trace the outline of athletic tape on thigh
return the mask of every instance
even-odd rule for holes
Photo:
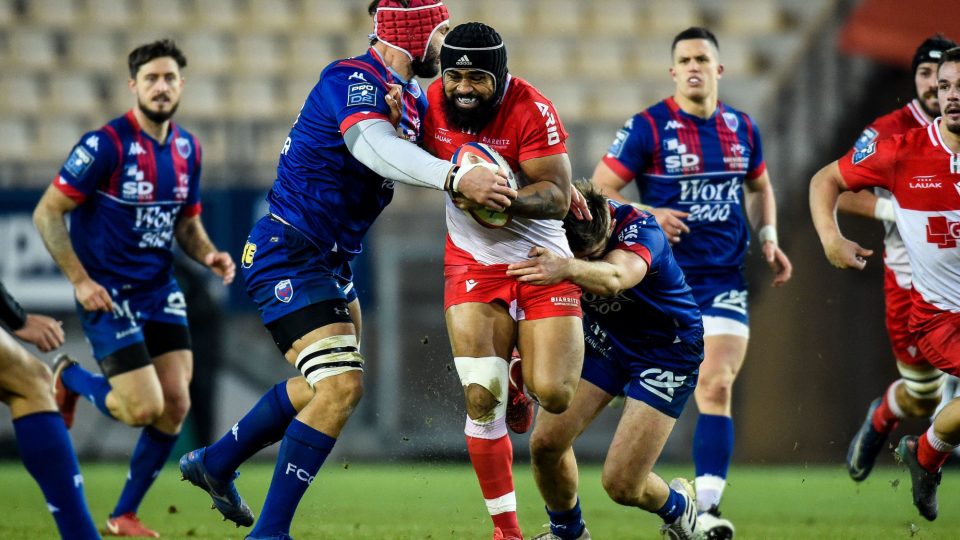
[[[908,394],[917,399],[931,399],[939,397],[946,381],[946,374],[932,366],[926,369],[920,369],[898,363],[897,366],[905,385]]]
[[[743,337],[749,339],[749,327],[745,324],[739,321],[725,317],[711,316],[703,316],[704,336],[721,335],[734,335]]]
[[[493,356],[489,357],[454,357],[455,365],[462,384],[465,387],[471,384],[477,384],[488,390],[498,402],[494,410],[493,419],[505,418],[506,413],[508,386],[508,362],[503,358]],[[488,420],[484,418],[477,421]]]
[[[356,336],[351,335],[336,335],[319,340],[306,347],[297,357],[296,365],[311,386],[325,378],[353,370],[363,370],[363,357],[358,351]]]

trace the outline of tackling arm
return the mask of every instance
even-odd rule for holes
[[[511,205],[509,213],[516,216],[540,219],[563,219],[570,208],[572,192],[572,170],[568,155],[564,153],[523,161],[520,165],[521,172],[526,180],[527,185],[519,189],[517,198]]]
[[[869,190],[864,189],[858,192],[852,192],[848,191],[840,193],[838,204],[838,210],[845,213],[852,214],[884,221],[895,222],[895,217],[893,207],[893,203],[888,199],[877,196]]]
[[[518,281],[531,283],[537,285],[550,285],[565,280],[572,281],[587,291],[605,297],[615,296],[624,290],[634,287],[646,276],[648,264],[639,255],[620,249],[611,250],[602,260],[591,261],[562,257],[542,247],[533,247],[529,254],[532,258],[522,262],[509,265],[507,274],[516,277]]]

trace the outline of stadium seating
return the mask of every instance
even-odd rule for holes
[[[262,171],[275,166],[277,141],[262,141],[262,132],[283,136],[322,68],[332,59],[361,52],[371,27],[365,3],[357,0],[123,0],[0,0],[0,111],[4,112],[5,132],[31,135],[44,134],[44,144],[67,144],[49,151],[50,160],[60,161],[70,145],[60,134],[71,126],[84,130],[95,126],[66,122],[64,129],[53,130],[47,118],[66,115],[99,123],[133,105],[126,84],[125,52],[147,40],[168,36],[176,38],[189,58],[181,121],[197,123],[200,139],[217,138],[206,158],[206,178],[231,170],[229,149],[266,144],[243,155]],[[479,19],[496,27],[507,39],[511,70],[541,87],[555,103],[568,129],[576,133],[607,132],[639,109],[670,93],[669,38],[687,25],[707,24],[716,30],[721,42],[721,58],[733,80],[742,79],[735,100],[749,105],[772,88],[780,62],[798,48],[803,29],[824,0],[801,4],[787,0],[592,0],[447,0],[453,23]],[[570,139],[583,156],[598,148],[589,135]],[[259,175],[255,178],[230,178],[233,182],[260,184],[270,180]],[[47,177],[24,179],[30,184],[43,185]]]

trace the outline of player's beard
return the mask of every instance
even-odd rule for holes
[[[935,118],[941,115],[940,110],[938,105],[936,105],[932,108],[928,106],[928,102],[931,98],[936,99],[938,96],[937,89],[934,88],[924,93],[918,100],[924,112],[931,118]]]
[[[483,97],[479,96],[475,96],[479,103],[477,107],[470,109],[463,109],[457,106],[455,102],[456,97],[453,98],[445,96],[443,103],[447,119],[451,125],[465,132],[477,134],[492,120],[495,115],[496,105],[493,100],[493,96]]]
[[[168,110],[162,111],[154,111],[149,109],[146,103],[139,99],[138,100],[138,108],[149,120],[157,124],[162,124],[171,118],[175,113],[179,105],[179,102],[174,103]]]

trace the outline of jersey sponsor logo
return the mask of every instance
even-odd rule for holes
[[[712,307],[734,311],[743,315],[747,315],[747,302],[748,294],[746,290],[740,290],[734,289],[715,296],[713,300]]]
[[[664,130],[671,130],[682,129],[683,125],[679,122],[675,120],[669,120],[665,125]]]
[[[618,241],[624,243],[635,243],[639,235],[639,227],[637,223],[632,223],[623,229],[620,233],[618,237]]]
[[[682,387],[687,378],[687,375],[677,376],[674,372],[657,368],[650,368],[640,373],[639,382],[641,386],[650,392],[668,402],[672,402],[676,389]]]
[[[141,145],[140,145],[138,141],[132,141],[128,151],[128,155],[142,155],[147,153]]]
[[[279,282],[275,285],[275,295],[278,300],[284,303],[289,303],[292,299],[294,292],[291,280],[287,279]]]
[[[612,297],[602,296],[584,291],[582,295],[582,301],[591,310],[601,315],[605,315],[609,313],[615,313],[619,312],[626,307],[626,304],[631,304],[635,301],[622,292]]]
[[[65,168],[69,173],[78,178],[82,177],[93,163],[95,158],[90,152],[81,146],[77,146],[68,158],[65,164]]]
[[[99,139],[98,135],[91,135],[85,140],[85,144],[95,151],[98,151]]]
[[[960,174],[960,154],[952,154],[950,160],[950,172],[953,174]]]
[[[179,173],[177,179],[177,185],[173,189],[174,198],[181,201],[186,199],[189,193],[189,184],[190,176],[186,173]]]
[[[148,198],[154,193],[155,186],[150,182],[144,180],[145,176],[136,164],[132,164],[127,167],[126,174],[130,179],[121,184],[121,196],[125,199],[132,199],[136,200]]]
[[[853,154],[851,160],[853,165],[856,165],[868,158],[874,154],[876,150],[876,142],[872,142],[862,149],[856,150]]]
[[[926,227],[927,239],[928,242],[934,244],[941,249],[955,248],[957,245],[957,240],[960,239],[960,221],[950,221],[944,216],[930,216]]]
[[[348,81],[351,80],[356,79],[367,82],[363,73],[359,71],[355,71],[348,77]]]
[[[367,83],[357,83],[348,87],[347,100],[347,106],[368,105],[375,105],[377,97],[377,89],[374,85]]]
[[[469,279],[465,281],[466,292],[471,292],[478,284],[477,280]]]
[[[547,129],[547,139],[548,145],[553,145],[560,142],[560,137],[557,124],[556,117],[547,104],[535,101],[535,103],[542,115],[546,120],[545,124]]]
[[[174,232],[173,227],[179,212],[179,206],[166,210],[159,206],[137,206],[134,230],[142,233],[141,239],[138,245],[141,248],[169,248],[172,242]]]
[[[730,112],[724,112],[722,115],[725,124],[728,129],[733,132],[736,132],[739,126],[739,120],[738,116],[734,113]]]
[[[192,146],[189,139],[185,137],[177,137],[175,140],[175,145],[178,152],[182,158],[187,159],[191,155],[192,151]]]
[[[942,182],[934,181],[935,175],[928,176],[914,176],[908,183],[908,187],[912,189],[938,189],[942,187]]]
[[[707,179],[701,179],[679,180],[681,191],[681,201],[705,201],[718,203],[725,202],[739,204],[740,200],[739,195],[741,191],[742,183],[738,178],[733,178],[722,182],[714,183]]]
[[[620,156],[629,133],[628,129],[619,129],[613,142],[608,150],[608,155],[617,158],[621,157]]]
[[[878,132],[874,129],[868,127],[862,132],[856,141],[854,145],[854,149],[858,151],[863,149],[871,143],[875,141],[878,136]]]
[[[666,169],[668,173],[674,173],[686,170],[693,170],[699,167],[700,162],[700,158],[697,154],[687,153],[687,146],[681,143],[675,138],[664,139],[662,144],[664,152],[671,152],[677,155],[668,155],[664,157]]]

